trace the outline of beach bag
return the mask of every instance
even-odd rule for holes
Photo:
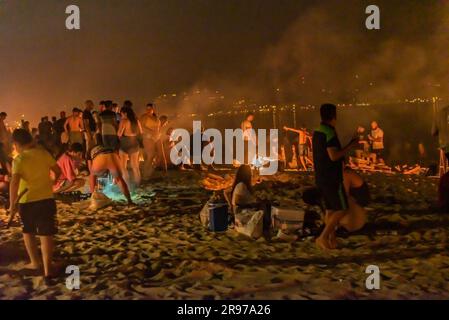
[[[260,238],[263,234],[263,225],[264,211],[262,210],[257,211],[245,209],[235,214],[235,230],[239,233],[254,239]]]
[[[305,211],[301,209],[291,208],[272,207],[271,213],[272,223],[273,229],[276,231],[280,230],[284,232],[290,233],[300,231],[303,229],[305,215]]]
[[[215,232],[225,232],[228,228],[229,218],[228,207],[227,203],[223,202],[209,202],[208,206],[209,214],[209,230]]]
[[[214,202],[209,200],[204,206],[200,212],[200,221],[203,226],[214,232],[222,232],[228,230],[229,218],[228,210],[229,210],[227,203],[223,202]]]

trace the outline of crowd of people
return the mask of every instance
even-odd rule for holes
[[[167,167],[167,156],[172,145],[169,138],[170,132],[168,116],[157,117],[153,103],[147,103],[145,113],[139,117],[135,113],[132,102],[127,99],[121,108],[111,101],[101,101],[96,111],[94,102],[87,100],[83,111],[75,107],[67,118],[65,111],[60,112],[60,119],[43,117],[36,128],[31,128],[29,121],[22,121],[21,125],[12,132],[8,129],[5,123],[7,116],[5,112],[0,113],[0,191],[8,200],[6,205],[11,213],[18,209],[22,223],[25,246],[31,261],[30,269],[42,271],[47,280],[58,273],[52,261],[54,246],[53,237],[57,231],[55,194],[69,192],[82,188],[89,185],[91,194],[95,192],[99,184],[98,178],[107,175],[113,179],[129,203],[132,204],[130,191],[131,187],[138,187],[143,179],[150,179],[155,169],[163,163]],[[37,236],[41,241],[42,260],[38,255]],[[144,161],[143,174],[141,174],[140,159],[141,149]]]
[[[171,130],[167,116],[157,117],[153,103],[147,103],[145,113],[138,117],[134,111],[132,101],[126,100],[121,108],[111,101],[100,101],[97,111],[94,102],[87,100],[84,109],[74,108],[70,117],[61,111],[59,119],[43,117],[37,128],[31,128],[29,122],[23,120],[21,126],[10,133],[5,125],[6,113],[0,113],[0,192],[9,192],[9,204],[11,212],[15,210],[17,204],[23,227],[24,242],[31,261],[30,269],[42,269],[45,277],[52,277],[55,271],[52,265],[53,235],[57,233],[55,193],[69,192],[84,187],[88,178],[90,192],[94,192],[98,185],[98,178],[107,175],[111,176],[129,203],[132,204],[130,189],[139,186],[142,180],[150,178],[157,167],[168,169],[168,157],[174,143],[170,138]],[[384,135],[377,122],[372,121],[370,134],[366,136],[364,127],[359,127],[356,134],[346,146],[342,146],[335,128],[337,120],[337,107],[331,104],[325,104],[320,108],[321,124],[311,135],[303,125],[300,129],[284,127],[285,132],[297,134],[296,143],[289,145],[298,160],[298,168],[308,170],[311,165],[315,172],[316,188],[309,190],[302,195],[306,203],[319,205],[323,208],[325,225],[321,234],[316,240],[317,245],[324,249],[336,248],[336,229],[341,226],[350,232],[362,228],[366,221],[365,207],[370,199],[367,185],[359,175],[345,167],[345,158],[354,151],[356,157],[376,156],[375,161],[383,161]],[[238,168],[229,199],[235,210],[251,207],[268,212],[271,204],[258,200],[253,194],[250,161]],[[252,134],[254,114],[249,113],[241,124],[245,148],[245,159],[250,159],[248,144],[257,144],[257,138]],[[40,237],[42,256],[42,261],[39,257],[36,237]],[[140,164],[142,149],[144,162],[142,174]],[[12,153],[16,154],[12,161]]]
[[[283,168],[296,169],[303,171],[312,171],[314,167],[313,164],[313,151],[312,134],[304,124],[299,128],[292,128],[284,126],[285,133],[280,148],[280,160],[283,164]],[[365,127],[359,126],[357,130],[358,143],[354,148],[350,155],[356,162],[363,161],[370,164],[385,164],[384,147],[384,131],[381,129],[376,121],[372,121],[371,126],[371,131],[367,134]]]
[[[78,189],[84,177],[78,175],[83,169],[91,174],[92,163],[100,161],[92,158],[92,150],[98,146],[117,154],[117,166],[121,175],[129,188],[137,188],[141,183],[142,179],[149,179],[157,167],[166,168],[169,150],[172,145],[169,136],[171,131],[167,116],[157,117],[153,103],[147,104],[145,113],[138,117],[135,112],[131,101],[125,101],[121,107],[109,100],[101,101],[97,109],[92,100],[86,100],[84,110],[73,108],[71,116],[67,116],[65,111],[61,111],[59,119],[52,117],[51,122],[48,116],[42,117],[40,122],[36,128],[31,128],[29,121],[22,120],[20,128],[31,134],[34,142],[47,150],[57,161],[63,172],[63,176],[54,182],[54,192],[66,192]],[[0,163],[6,176],[11,173],[12,147],[12,136],[5,124],[7,114],[3,112],[0,116]],[[140,161],[143,157],[144,162],[143,171],[140,167]]]

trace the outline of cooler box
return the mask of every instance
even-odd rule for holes
[[[227,230],[228,228],[229,215],[228,211],[228,207],[227,203],[223,202],[221,203],[209,203],[209,227],[210,231],[217,232],[223,232]]]
[[[301,209],[291,208],[272,207],[271,214],[273,229],[278,230],[294,232],[302,229],[304,222],[305,211]]]

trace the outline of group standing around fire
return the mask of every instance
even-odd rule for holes
[[[61,110],[60,119],[43,117],[37,129],[32,129],[26,120],[11,134],[5,125],[6,113],[0,113],[0,159],[1,171],[0,192],[9,193],[9,204],[11,213],[15,210],[17,204],[23,227],[25,245],[31,261],[30,269],[42,269],[45,277],[52,277],[56,271],[51,261],[54,248],[53,237],[57,233],[55,193],[71,192],[88,185],[92,194],[98,185],[97,179],[106,175],[111,176],[129,203],[132,204],[131,190],[138,187],[143,180],[150,179],[157,167],[167,169],[169,165],[169,153],[175,142],[171,138],[168,116],[157,116],[154,104],[148,102],[145,112],[138,118],[130,100],[125,101],[121,108],[109,100],[100,102],[96,111],[94,101],[86,100],[84,110],[75,107],[69,117]],[[360,125],[352,140],[345,146],[341,145],[336,129],[337,109],[335,105],[325,104],[320,109],[321,125],[311,134],[303,125],[299,128],[284,127],[285,132],[297,135],[293,143],[283,143],[280,158],[291,165],[285,154],[290,153],[292,161],[296,157],[296,168],[306,171],[312,167],[315,172],[316,190],[304,194],[304,202],[318,204],[323,208],[325,226],[315,243],[322,249],[332,249],[336,247],[336,228],[343,227],[350,231],[359,230],[366,222],[366,212],[363,208],[369,201],[368,186],[356,173],[345,168],[345,159],[352,154],[356,159],[369,158],[376,162],[384,162],[384,133],[375,120],[371,124],[371,131],[368,135]],[[250,161],[257,153],[257,137],[252,134],[254,114],[250,112],[241,123],[245,163],[239,169],[230,200],[235,207],[253,203],[250,181]],[[42,262],[38,255],[36,236],[41,240]],[[142,157],[144,163],[141,171],[140,164]]]

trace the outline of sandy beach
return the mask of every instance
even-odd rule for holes
[[[339,250],[324,253],[316,248],[313,236],[289,243],[278,239],[253,240],[229,230],[225,233],[211,233],[200,224],[198,213],[211,194],[200,186],[201,174],[196,172],[170,172],[167,178],[158,178],[135,193],[137,207],[127,207],[120,202],[96,212],[80,210],[78,205],[58,203],[59,233],[57,237],[57,259],[66,265],[77,265],[80,269],[81,290],[70,291],[65,287],[65,274],[51,286],[45,285],[41,277],[31,275],[21,269],[28,263],[22,241],[20,227],[0,231],[0,299],[385,299],[449,299],[449,253],[448,249],[449,217],[432,209],[436,200],[436,179],[413,176],[375,174],[364,176],[369,183],[373,197],[368,224],[361,232],[339,239]],[[262,184],[265,191],[257,193],[260,197],[277,201],[290,206],[305,207],[300,196],[304,187],[312,185],[314,179],[309,173],[280,173]],[[372,291],[365,289],[366,269],[367,265],[378,265],[381,272],[381,289]]]

